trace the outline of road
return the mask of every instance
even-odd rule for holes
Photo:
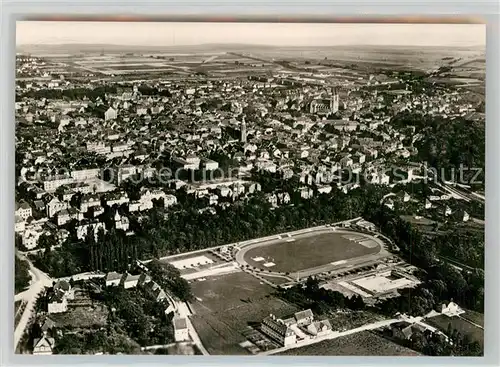
[[[23,300],[27,302],[27,304],[18,324],[14,332],[14,348],[16,349],[33,314],[37,297],[44,288],[52,285],[53,279],[43,272],[38,269],[23,255],[18,253],[18,255],[22,260],[26,260],[28,263],[30,268],[29,270],[33,278],[29,289],[19,294],[15,298],[15,300]]]
[[[22,252],[17,252],[18,257],[28,262],[33,279],[29,289],[14,296],[15,301],[19,300],[23,300],[28,303],[14,332],[14,346],[17,347],[33,314],[36,300],[41,291],[46,287],[50,287],[58,279],[54,279],[35,267],[29,259]],[[203,345],[194,327],[189,319],[191,314],[186,304],[182,302],[177,301],[172,297],[168,297],[173,305],[175,310],[181,317],[185,317],[187,321],[190,337],[204,355],[209,354]],[[266,238],[254,239],[233,244],[233,246],[243,246],[272,239],[277,239],[288,234],[285,234],[270,236]],[[71,278],[77,280],[87,279],[105,276],[101,273],[82,273],[60,279],[67,280]],[[322,228],[326,228],[329,226],[319,226],[314,228],[309,228],[292,232],[289,233],[295,235],[313,231]],[[211,249],[204,249],[182,254],[183,256],[200,252],[206,251]],[[162,259],[171,259],[177,257],[174,255]],[[347,222],[353,222],[362,218],[355,218]],[[212,248],[213,250],[223,246],[217,246]],[[339,222],[331,225],[337,225],[344,222]],[[144,263],[151,261],[147,260]]]
[[[391,319],[380,321],[362,326],[357,328],[352,329],[341,332],[335,331],[327,335],[320,337],[312,339],[308,339],[286,347],[283,347],[259,353],[259,355],[271,355],[283,352],[288,350],[297,348],[318,343],[325,340],[330,340],[345,336],[364,331],[377,329],[383,327],[399,322],[403,321],[398,318]]]
[[[312,339],[308,339],[286,347],[283,347],[259,353],[259,355],[271,355],[283,352],[292,349],[298,348],[309,345],[318,343],[325,340],[330,340],[364,331],[373,330],[389,326],[393,324],[405,321],[412,324],[418,324],[433,332],[437,332],[446,336],[446,335],[435,328],[423,322],[424,316],[416,317],[401,315],[400,317],[376,322],[352,329],[340,332],[336,331],[324,336]]]

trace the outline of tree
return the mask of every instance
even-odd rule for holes
[[[29,284],[31,277],[29,273],[29,265],[27,261],[19,259],[16,255],[15,260],[15,293],[18,293],[25,289]]]

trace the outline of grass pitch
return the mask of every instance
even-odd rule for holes
[[[262,246],[249,249],[244,256],[245,261],[252,266],[275,272],[294,272],[321,266],[334,262],[346,260],[371,254],[377,254],[380,250],[380,245],[372,248],[368,248],[356,242],[345,238],[345,233],[323,233],[315,235],[297,236],[293,242],[285,242],[289,238],[284,238],[283,242],[262,245]],[[277,264],[269,268],[265,268],[262,264],[269,261]],[[259,262],[251,259],[261,257],[267,261]]]

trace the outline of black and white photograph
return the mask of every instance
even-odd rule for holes
[[[68,355],[397,356],[484,356],[486,24],[468,21],[365,21],[361,18],[347,22],[239,22],[230,18],[201,21],[150,21],[131,17],[100,20],[25,20],[16,22],[15,112],[15,245],[14,347],[16,354]]]

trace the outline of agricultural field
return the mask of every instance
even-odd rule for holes
[[[380,244],[368,247],[356,241],[348,239],[345,233],[321,233],[312,235],[298,236],[293,239],[287,239],[277,243],[265,244],[248,249],[244,255],[244,259],[249,265],[263,269],[270,270],[276,272],[294,272],[321,266],[334,262],[343,261],[367,255],[380,253],[381,249]],[[354,236],[364,236],[358,234],[353,233]],[[266,267],[265,263],[273,265]]]
[[[234,354],[241,355],[250,354],[247,350],[239,345],[246,340],[246,335],[267,316],[272,313],[279,317],[284,317],[298,311],[296,307],[274,296],[272,287],[260,281],[251,275],[243,272],[239,272],[210,278],[202,282],[192,283],[192,290],[197,300],[192,303],[191,307],[195,314],[191,318],[193,324],[209,354],[222,355]]]
[[[314,344],[295,349],[291,349],[275,355],[326,356],[417,356],[421,354],[408,348],[403,347],[369,331],[363,331],[361,332],[338,338],[324,341]]]
[[[472,323],[465,319],[468,319],[474,322],[472,319],[474,318],[478,321],[483,321],[477,316],[481,314],[471,314],[466,312],[465,314],[458,316],[453,317],[449,317],[445,315],[441,315],[433,317],[427,320],[426,319],[426,323],[439,329],[445,333],[447,333],[448,325],[451,325],[451,329],[455,329],[463,335],[468,335],[474,340],[478,341],[483,348],[484,344],[484,330],[476,326]],[[480,325],[480,323],[476,323]]]

